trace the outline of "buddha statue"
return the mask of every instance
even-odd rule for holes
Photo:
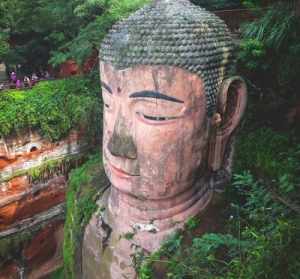
[[[111,184],[98,202],[99,210],[92,218],[85,232],[82,255],[83,261],[83,278],[95,279],[135,278],[130,256],[134,253],[134,248],[138,247],[147,253],[157,250],[165,239],[177,229],[182,228],[188,219],[201,213],[210,203],[215,192],[221,191],[230,178],[233,150],[234,135],[246,107],[247,92],[245,83],[242,78],[234,75],[234,43],[224,22],[213,14],[192,4],[187,0],[156,0],[115,25],[104,40],[100,50],[100,71],[104,110],[103,141],[103,159],[105,170]]]

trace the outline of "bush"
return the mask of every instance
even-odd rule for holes
[[[57,270],[48,277],[47,279],[64,279],[65,277],[64,278],[63,268],[61,268]]]
[[[52,81],[43,81],[30,90],[13,90],[0,94],[0,137],[4,137],[21,131],[24,129],[36,129],[40,131],[43,136],[53,141],[58,140],[67,135],[71,129],[77,129],[84,128],[87,133],[92,130],[94,131],[98,125],[101,111],[101,103],[99,95],[100,86],[89,79],[81,77],[76,77],[68,79]]]
[[[253,83],[262,90],[263,94],[276,100],[283,98],[286,100],[293,100],[299,97],[298,90],[299,86],[300,64],[300,17],[295,14],[295,8],[292,1],[283,2],[279,1],[275,1],[275,3],[266,10],[255,10],[258,19],[250,23],[245,24],[242,29],[242,41],[239,54],[239,67],[241,72]],[[261,7],[254,1],[245,1],[252,7]]]
[[[256,174],[266,176],[270,178],[277,178],[285,174],[291,173],[295,174],[299,167],[297,162],[300,158],[299,155],[300,145],[297,145],[297,139],[290,135],[281,133],[274,132],[272,129],[265,127],[260,127],[253,131],[242,133],[238,140],[236,156],[235,169],[238,173],[244,170],[250,170]]]

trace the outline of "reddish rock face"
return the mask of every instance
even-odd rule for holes
[[[1,268],[0,275],[0,279],[19,279],[19,269],[16,263],[12,262],[9,263],[8,263],[3,267]]]
[[[296,125],[298,122],[298,126],[300,122],[300,101],[298,101],[298,103],[289,110],[286,116],[286,117],[288,124],[292,125]]]
[[[20,273],[24,272],[27,279],[38,279],[52,272],[62,264],[63,222],[56,222],[62,218],[68,172],[74,163],[73,158],[78,158],[89,148],[83,137],[83,131],[78,132],[72,131],[68,137],[58,142],[52,142],[43,138],[36,132],[25,132],[20,135],[11,136],[0,140],[0,232],[1,240],[5,241],[5,237],[18,237],[18,234],[27,230],[34,231],[42,224],[49,224],[34,235],[32,240],[27,240],[14,249],[22,251],[16,251],[15,263],[7,264],[1,268],[0,278],[23,278]],[[26,244],[24,251],[22,247]]]
[[[50,274],[62,266],[63,262],[63,256],[62,252],[64,232],[63,229],[63,222],[57,222],[52,224],[38,235],[24,251],[24,255],[28,262],[29,270],[27,279],[38,279],[43,278]]]
[[[26,194],[22,191],[18,196],[17,192],[13,192],[11,198],[12,202],[7,202],[7,204],[0,207],[0,231],[7,229],[11,225],[16,222],[33,216],[38,213],[48,210],[54,206],[64,202],[65,198],[66,180],[64,176],[60,176],[52,179],[45,184],[47,184],[43,189],[37,190],[31,193]],[[24,185],[20,184],[16,187],[18,190],[23,189],[22,190],[29,186],[28,180],[25,180]],[[5,197],[8,201],[10,197],[6,195]],[[18,178],[14,180],[21,180],[21,178]]]
[[[29,185],[29,181],[27,176],[21,176],[13,178],[9,181],[1,183],[0,194],[0,204],[2,204],[6,203],[14,197],[16,197],[23,193],[30,187]]]
[[[63,222],[55,222],[47,226],[34,237],[29,244],[25,247],[23,251],[23,255],[24,259],[29,267],[30,271],[34,269],[41,266],[48,261],[56,257],[61,257],[61,247],[63,236]]]
[[[81,153],[87,147],[86,143],[82,140],[82,132],[77,132],[73,131],[67,138],[58,142],[54,143],[42,138],[37,132],[30,132],[14,137],[12,136],[2,140],[0,143],[0,231],[7,229],[11,225],[24,219],[32,217],[36,214],[47,210],[63,202],[65,198],[65,191],[66,179],[63,173],[54,173],[37,183],[32,183],[29,176],[26,171],[37,169],[43,165],[47,165],[48,162],[54,162],[68,156]]]
[[[60,66],[59,76],[60,78],[64,78],[80,74],[81,71],[79,66],[76,62],[75,60],[69,60],[65,62]]]
[[[97,49],[95,49],[92,53],[86,60],[83,65],[83,72],[86,74],[91,72],[99,62],[99,54]]]
[[[62,254],[63,232],[63,221],[55,221],[51,222],[35,234],[30,242],[24,247],[22,251],[16,251],[19,255],[17,262],[11,261],[3,265],[0,272],[0,279],[18,279],[22,278],[33,279],[39,279],[50,274],[58,268],[62,266]]]
[[[67,138],[58,142],[50,142],[49,140],[42,138],[37,132],[29,132],[21,135],[11,136],[5,139],[0,140],[0,171],[5,172],[11,171],[11,172],[30,167],[30,163],[35,166],[34,161],[37,161],[40,165],[42,160],[53,159],[60,156],[61,157],[72,154],[77,152],[87,144],[82,141],[83,134],[80,132],[72,131]]]

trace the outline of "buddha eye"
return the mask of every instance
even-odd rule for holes
[[[163,121],[167,120],[167,117],[157,117],[151,116],[143,115],[145,119],[156,121]]]
[[[152,116],[144,114],[140,112],[137,112],[137,114],[140,118],[152,121],[161,122],[167,121],[169,120],[173,120],[177,118],[178,117],[172,117],[156,116]]]

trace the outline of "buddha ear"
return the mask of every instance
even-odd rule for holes
[[[216,171],[222,167],[225,162],[225,156],[227,148],[231,148],[229,147],[231,137],[238,126],[244,113],[246,108],[247,98],[247,89],[245,81],[239,76],[235,76],[225,80],[222,84],[220,91],[217,102],[217,112],[213,115],[212,120],[212,131],[210,144],[209,149],[209,165],[212,170]]]

